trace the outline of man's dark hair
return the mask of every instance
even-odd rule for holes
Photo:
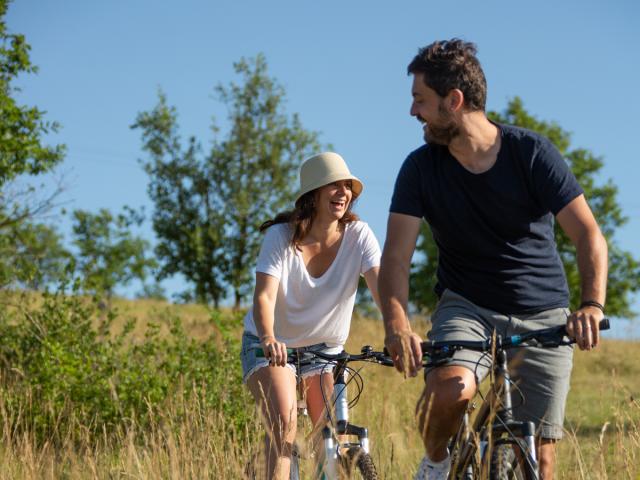
[[[484,111],[486,102],[486,80],[481,65],[476,57],[477,49],[475,44],[454,38],[450,40],[436,41],[421,49],[408,66],[408,74],[423,73],[426,86],[433,89],[439,96],[444,97],[454,88],[463,91],[465,106],[473,111],[479,110]]]

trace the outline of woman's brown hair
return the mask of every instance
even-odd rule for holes
[[[260,232],[267,230],[271,226],[282,223],[288,223],[291,227],[293,231],[291,242],[292,246],[300,251],[300,243],[305,236],[309,233],[316,213],[315,204],[316,189],[306,193],[299,198],[296,202],[293,210],[278,213],[274,218],[263,223],[259,228]],[[353,198],[349,204],[345,213],[339,220],[339,224],[343,226],[351,222],[359,220],[359,217],[351,210],[356,198]]]

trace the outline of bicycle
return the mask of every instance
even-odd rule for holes
[[[343,478],[361,478],[365,480],[378,480],[378,475],[373,460],[369,452],[368,428],[349,423],[349,410],[356,405],[364,387],[364,381],[358,371],[348,366],[349,363],[359,361],[374,363],[386,366],[393,366],[391,359],[383,352],[375,351],[369,345],[362,347],[360,354],[350,354],[344,351],[337,354],[330,354],[314,351],[309,351],[304,348],[288,349],[288,363],[299,365],[313,364],[317,358],[329,362],[334,366],[333,375],[333,391],[331,400],[324,398],[327,415],[327,423],[322,428],[322,436],[324,461],[320,466],[323,480],[331,480]],[[295,444],[292,458],[290,480],[300,480],[299,461],[299,448]],[[347,386],[351,383],[355,384],[357,391],[350,402],[347,395]],[[299,418],[306,415],[304,403],[298,402]],[[357,441],[346,441],[345,439],[357,436]],[[262,351],[258,349],[258,356],[263,356]]]
[[[532,422],[516,421],[513,417],[512,391],[518,389],[511,381],[507,365],[507,349],[526,347],[528,342],[534,342],[545,348],[552,348],[576,343],[566,337],[565,325],[561,325],[503,338],[495,335],[492,339],[484,341],[428,341],[421,344],[426,361],[422,365],[428,367],[442,365],[456,350],[468,349],[491,354],[494,359],[492,366],[494,380],[478,411],[471,428],[469,426],[470,415],[476,407],[473,402],[465,413],[462,423],[457,433],[450,442],[449,448],[452,461],[449,480],[470,480],[480,478],[499,479],[538,480],[539,476],[535,445],[535,426]],[[609,321],[605,318],[600,323],[600,330],[609,330]]]

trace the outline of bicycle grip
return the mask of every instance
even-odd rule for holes
[[[262,348],[263,347],[257,347],[255,348],[256,352],[256,357],[261,358],[265,358],[264,352]],[[287,355],[292,355],[290,354],[294,353],[294,349],[290,348],[287,348]]]
[[[611,329],[610,328],[610,322],[608,318],[603,318],[599,323],[599,331]]]

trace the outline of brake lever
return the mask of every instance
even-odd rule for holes
[[[394,366],[393,362],[390,357],[389,357],[383,353],[382,354],[378,354],[374,355],[371,357],[374,361],[376,363],[385,366]]]
[[[384,359],[378,359],[377,361],[380,365],[387,366],[394,366],[394,364],[392,360],[388,358]]]

